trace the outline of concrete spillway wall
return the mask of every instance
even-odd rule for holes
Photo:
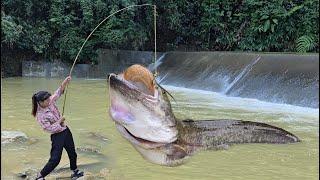
[[[319,108],[319,54],[309,54],[305,55],[273,53],[248,53],[226,52],[168,52],[168,53],[157,53],[158,61],[156,64],[158,66],[159,78],[163,78],[162,84],[212,91],[232,96],[251,98],[258,99],[264,101],[289,104],[314,108]],[[75,67],[72,75],[75,77],[88,78],[106,78],[107,74],[112,73],[119,73],[132,64],[142,64],[149,67],[154,60],[154,52],[110,50],[101,49],[99,53],[98,58],[98,65],[78,64]],[[69,72],[72,65],[59,62],[44,62],[22,61],[22,76],[27,77],[65,77]]]
[[[98,65],[84,64],[76,64],[72,72],[72,76],[80,78],[106,78],[107,74],[112,73],[118,73],[122,71],[126,68],[133,64],[141,64],[147,66],[154,61],[154,53],[146,51],[137,51],[115,50],[101,49],[98,54]],[[25,77],[58,77],[58,78],[66,76],[69,74],[72,64],[63,63],[59,61],[49,62],[44,62],[30,61],[24,60],[26,61],[22,61],[22,76]],[[158,52],[157,57],[161,56],[163,53]]]
[[[290,54],[264,53],[263,54],[253,53],[217,52],[170,52],[165,55],[159,68],[160,75],[165,77],[162,83],[183,87],[213,91],[232,96],[252,98],[270,102],[283,103],[315,108],[319,108],[319,54],[313,54],[304,55]]]

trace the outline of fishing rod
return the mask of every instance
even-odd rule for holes
[[[108,19],[112,16],[118,13],[128,9],[130,8],[137,7],[149,6],[153,7],[154,11],[153,16],[154,14],[154,47],[155,45],[154,52],[154,63],[155,65],[156,57],[156,5],[148,4],[143,4],[139,5],[131,5],[121,9],[111,14],[101,21],[91,32],[87,37],[81,47],[76,56],[72,66],[69,73],[69,76],[71,76],[72,72],[76,62],[77,61],[80,54],[84,46],[89,39],[99,26],[101,25]],[[65,108],[65,104],[67,95],[67,90],[68,84],[65,89],[63,106],[62,115],[63,116]],[[154,75],[156,78],[157,74],[157,70],[156,68]]]

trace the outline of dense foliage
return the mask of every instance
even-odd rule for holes
[[[319,0],[236,0],[232,1],[210,0],[169,0],[163,1],[141,0],[51,0],[1,0],[1,49],[9,51],[13,49],[18,50],[32,52],[42,58],[51,59],[61,59],[69,62],[73,60],[85,39],[97,24],[107,16],[116,11],[129,5],[149,3],[157,5],[157,46],[159,51],[186,50],[249,51],[288,52],[319,52]],[[99,28],[85,46],[79,58],[81,62],[94,62],[96,55],[96,49],[103,48],[139,50],[153,50],[154,46],[153,21],[153,12],[151,7],[138,7],[118,14],[112,17]]]

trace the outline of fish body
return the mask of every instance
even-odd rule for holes
[[[225,149],[234,144],[255,143],[282,144],[300,142],[299,138],[284,129],[263,123],[248,121],[223,119],[217,120],[180,120],[175,117],[166,91],[155,83],[153,93],[146,93],[146,89],[150,89],[150,87],[143,87],[143,84],[128,80],[121,74],[111,74],[109,77],[109,91],[111,102],[109,113],[116,126],[120,134],[131,143],[136,150],[147,160],[156,164],[168,166],[176,166],[182,164],[190,157],[200,150],[214,150]]]

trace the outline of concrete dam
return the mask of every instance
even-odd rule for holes
[[[76,64],[73,76],[81,78],[99,78],[106,79],[108,73],[118,73],[133,64],[141,64],[154,71],[156,67],[159,73],[157,77],[161,84],[216,92],[229,96],[258,99],[262,101],[314,108],[319,108],[319,54],[308,54],[264,53],[226,52],[177,52],[157,53],[157,61],[153,65],[154,57],[153,52],[116,50],[101,49],[98,58],[98,65],[80,64]],[[63,77],[67,75],[71,66],[60,62],[40,62],[24,61],[22,64],[22,77]]]

